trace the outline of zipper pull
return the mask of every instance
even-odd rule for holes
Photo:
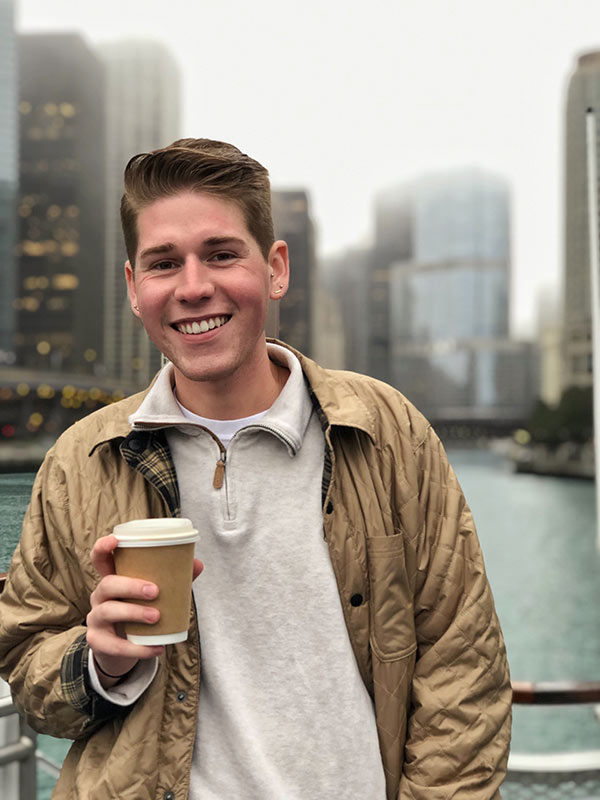
[[[225,468],[225,454],[222,454],[220,459],[217,461],[213,481],[213,488],[217,489],[221,489],[223,484],[223,479]]]

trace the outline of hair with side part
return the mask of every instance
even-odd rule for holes
[[[121,220],[126,250],[130,264],[134,269],[138,242],[137,217],[141,210],[156,200],[174,195],[180,191],[190,190],[217,195],[237,203],[243,213],[248,230],[257,242],[264,257],[267,258],[274,239],[269,175],[267,169],[231,144],[213,140],[188,138],[178,140],[166,147],[133,156],[126,166],[124,176],[124,192],[121,202]]]

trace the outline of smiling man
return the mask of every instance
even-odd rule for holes
[[[498,795],[508,756],[511,696],[506,657],[472,517],[440,442],[426,420],[394,389],[365,376],[326,370],[282,343],[265,339],[267,304],[284,296],[289,282],[288,246],[274,239],[267,170],[230,144],[189,139],[133,158],[126,168],[121,217],[128,256],[125,272],[132,310],[169,361],[146,391],[92,415],[63,434],[41,467],[0,607],[0,672],[11,684],[16,703],[38,731],[75,739],[52,797],[58,800],[325,800],[490,800]],[[114,524],[132,519],[179,515],[191,518],[200,532],[193,594],[188,641],[165,647],[136,646],[123,637],[123,621],[154,622],[159,612],[138,602],[156,597],[157,586],[113,574]]]
[[[265,255],[249,232],[240,206],[234,201],[210,194],[183,190],[172,196],[164,197],[141,209],[137,221],[137,254],[126,264],[126,275],[133,311],[141,319],[151,339],[173,364],[173,375],[177,396],[184,406],[197,414],[218,419],[240,418],[271,407],[287,377],[287,370],[268,358],[264,329],[268,301],[282,296],[288,284],[288,255],[284,241],[273,242]]]

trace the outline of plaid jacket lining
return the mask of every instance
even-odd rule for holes
[[[120,440],[119,449],[124,459],[131,468],[137,471],[156,488],[164,499],[171,516],[180,516],[179,493],[175,471],[164,430],[157,431],[134,431],[125,438]],[[89,647],[86,640],[86,634],[81,634],[66,651],[61,664],[61,684],[64,697],[71,706],[89,716],[92,723],[97,723],[127,713],[128,709],[108,701],[96,692],[91,685],[88,668],[89,656]]]

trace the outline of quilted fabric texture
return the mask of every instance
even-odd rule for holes
[[[511,693],[504,647],[471,514],[437,437],[422,416],[393,389],[363,376],[325,371],[299,354],[328,442],[324,471],[324,528],[350,638],[362,677],[373,699],[389,800],[487,800],[496,797],[508,757]],[[10,682],[15,702],[37,731],[75,739],[53,796],[57,800],[150,800],[169,792],[178,800],[187,800],[190,765],[193,753],[200,674],[200,650],[193,608],[188,642],[168,647],[153,683],[124,717],[121,709],[99,701],[78,671],[86,662],[84,621],[89,609],[89,597],[98,580],[88,557],[95,540],[123,520],[177,514],[177,496],[168,453],[158,437],[149,437],[123,456],[118,448],[129,434],[128,415],[142,402],[140,394],[85,418],[62,436],[40,470],[6,588],[0,599],[0,674]]]

